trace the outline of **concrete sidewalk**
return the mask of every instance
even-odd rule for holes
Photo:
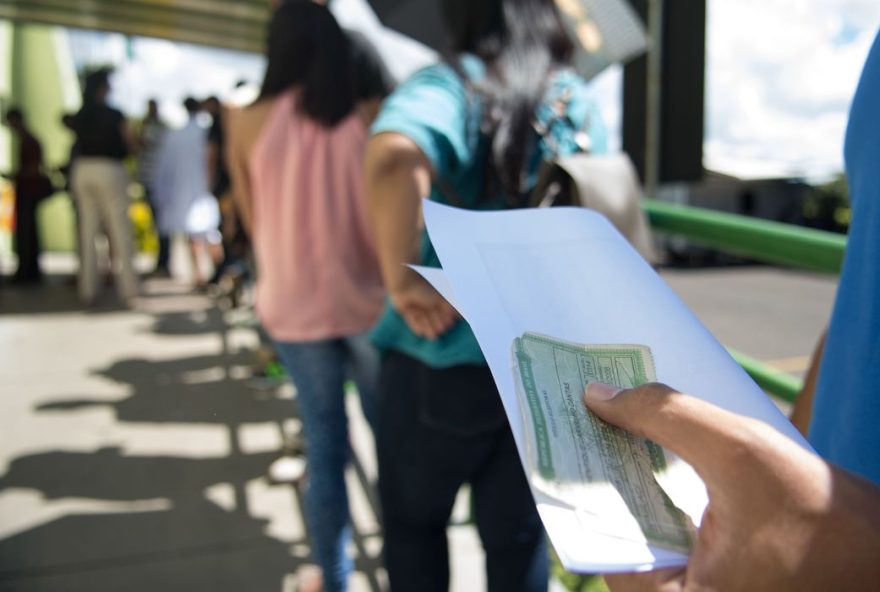
[[[296,589],[296,569],[310,560],[298,491],[289,485],[270,485],[265,470],[279,454],[285,434],[297,430],[293,387],[266,388],[250,379],[257,338],[242,312],[222,312],[208,297],[188,295],[186,286],[165,279],[145,282],[145,294],[134,311],[120,309],[109,296],[97,310],[83,311],[69,277],[54,277],[45,287],[26,289],[0,284],[0,591],[144,592],[151,591],[284,591]],[[836,283],[834,278],[763,267],[663,271],[663,276],[722,342],[798,375],[806,368],[812,347],[827,321]],[[375,474],[371,438],[352,398],[350,407],[357,460],[349,476],[356,532],[357,571],[351,588],[356,592],[381,590],[384,581],[379,559],[381,541],[370,486]],[[454,592],[484,590],[482,551],[472,527],[450,528]]]
[[[303,523],[299,491],[290,485],[270,485],[266,469],[279,454],[285,434],[297,429],[293,386],[266,388],[250,379],[256,335],[239,312],[222,312],[208,297],[189,295],[186,287],[171,280],[146,281],[144,295],[133,312],[114,306],[112,298],[92,311],[81,310],[69,280],[51,277],[48,285],[37,288],[0,288],[0,591],[279,591],[296,589],[296,569],[309,562],[308,536]],[[370,436],[353,403],[353,434],[358,459],[349,475],[355,525],[357,568],[352,590],[381,590],[385,579],[380,564],[381,541],[371,486],[375,473]],[[482,553],[472,527],[452,528],[454,590],[482,590]]]

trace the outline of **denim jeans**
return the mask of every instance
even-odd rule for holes
[[[457,492],[464,483],[471,484],[473,516],[486,554],[486,577],[489,592],[545,592],[548,584],[548,565],[545,535],[494,383],[487,366],[460,366],[436,370],[400,353],[390,352],[383,359],[379,384],[380,409],[377,439],[380,496],[384,521],[386,563],[392,592],[447,592],[449,584],[449,563],[446,530]]]
[[[352,569],[352,562],[345,552],[351,534],[348,499],[344,477],[345,466],[349,458],[350,447],[344,397],[344,381],[349,378],[355,382],[360,395],[363,412],[369,423],[374,427],[376,414],[375,389],[378,367],[378,355],[364,334],[359,336],[307,342],[276,342],[277,354],[294,381],[304,431],[308,469],[308,482],[304,500],[306,517],[314,558],[323,571],[325,592],[346,591],[348,577]]]

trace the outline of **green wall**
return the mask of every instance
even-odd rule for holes
[[[60,121],[63,113],[77,110],[79,103],[78,83],[65,31],[59,28],[39,25],[2,23],[8,32],[8,43],[0,46],[8,87],[4,88],[5,106],[15,105],[23,109],[28,125],[43,145],[46,166],[51,170],[67,163],[73,138]],[[75,251],[75,220],[71,202],[66,193],[60,193],[42,203],[38,216],[43,249],[47,251]]]

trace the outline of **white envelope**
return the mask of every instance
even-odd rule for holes
[[[525,451],[523,421],[517,399],[510,359],[512,341],[528,330],[579,343],[632,343],[648,345],[653,353],[658,380],[733,412],[763,420],[807,449],[811,448],[779,410],[658,275],[601,214],[582,208],[559,208],[482,212],[457,209],[425,200],[423,204],[425,224],[444,269],[416,268],[460,313],[472,327],[494,377],[522,459]],[[576,512],[533,491],[539,512],[555,549],[566,569],[587,573],[644,570],[685,564],[688,557],[673,551],[592,532],[582,526]],[[670,496],[698,525],[707,502],[705,487],[691,468],[679,461],[669,478],[660,481]]]

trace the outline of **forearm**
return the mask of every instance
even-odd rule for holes
[[[810,552],[799,562],[803,567],[799,575],[800,589],[845,590],[874,590],[880,580],[880,564],[877,560],[880,555],[880,487],[836,467],[831,467],[831,490],[829,506],[819,527],[810,539]]]
[[[250,180],[248,175],[247,160],[249,146],[243,145],[238,132],[238,124],[231,112],[226,115],[227,126],[229,134],[226,150],[226,157],[229,168],[232,202],[245,232],[248,237],[253,238],[252,199],[250,193]]]
[[[805,436],[807,436],[812,414],[812,410],[816,385],[818,377],[821,361],[823,355],[826,334],[823,333],[817,344],[801,391],[795,403],[790,419],[797,429]]]
[[[206,151],[206,163],[205,163],[208,181],[212,188],[217,182],[217,174],[219,167],[219,157],[220,153],[217,144],[214,142],[209,142]]]
[[[252,226],[252,215],[250,209],[250,204],[240,198],[238,192],[233,192],[233,201],[238,218],[247,237],[251,238],[253,237]]]
[[[137,155],[139,152],[139,142],[137,137],[136,137],[127,123],[123,121],[120,128],[120,132],[129,154],[132,155]]]
[[[368,145],[366,163],[366,183],[368,206],[375,236],[380,267],[386,287],[392,294],[405,286],[409,273],[404,264],[417,262],[419,232],[420,198],[427,195],[430,189],[430,170],[427,159],[409,140],[398,134],[383,134],[373,139]]]

